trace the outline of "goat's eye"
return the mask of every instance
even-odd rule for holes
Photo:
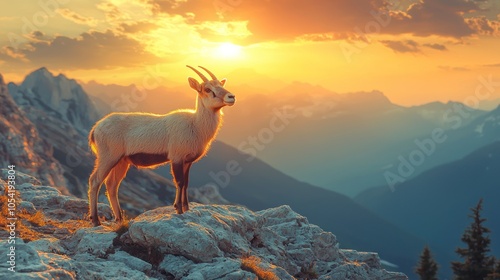
[[[214,92],[209,88],[205,88],[205,92],[208,93],[212,93],[212,94],[215,99],[216,96]]]

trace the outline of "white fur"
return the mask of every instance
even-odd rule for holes
[[[133,163],[128,156],[136,154],[157,154],[168,155],[168,161],[159,164],[172,162],[172,173],[174,173],[174,165],[180,166],[184,175],[174,174],[177,187],[177,196],[174,205],[179,213],[183,212],[180,207],[188,209],[187,192],[187,181],[184,185],[184,177],[188,176],[191,163],[197,160],[206,154],[220,127],[222,118],[221,107],[234,105],[235,97],[223,88],[225,80],[220,81],[216,79],[209,81],[201,74],[197,72],[205,81],[200,84],[194,78],[189,78],[190,86],[198,92],[195,110],[177,110],[164,115],[145,113],[111,113],[96,123],[89,134],[89,144],[96,157],[95,168],[89,179],[89,193],[90,215],[95,225],[99,224],[97,216],[97,194],[103,181],[106,182],[107,193],[116,219],[121,221],[121,211],[118,200],[118,188],[121,181],[125,176],[129,167]],[[147,168],[158,166],[154,165]]]

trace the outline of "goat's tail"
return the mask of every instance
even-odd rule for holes
[[[95,130],[93,126],[89,134],[89,145],[93,154],[97,155],[97,147],[95,143],[94,130]]]

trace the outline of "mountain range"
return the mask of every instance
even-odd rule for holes
[[[486,144],[491,143],[491,138],[484,137],[471,143],[461,142],[464,135],[471,135],[470,126],[477,118],[486,117],[487,111],[470,108],[458,102],[439,103],[435,102],[413,107],[405,107],[394,104],[379,91],[338,94],[322,87],[299,82],[282,85],[280,89],[270,92],[243,84],[232,85],[230,81],[226,88],[237,95],[238,105],[225,111],[225,120],[218,139],[236,148],[243,153],[249,153],[260,158],[272,166],[303,181],[353,197],[364,190],[382,184],[387,184],[386,171],[395,172],[403,156],[407,158],[418,147],[416,142],[426,141],[437,128],[447,135],[446,145],[440,145],[409,175],[402,179],[407,180],[433,167],[459,158]],[[133,110],[165,113],[178,108],[194,108],[193,93],[186,85],[173,88],[159,88],[146,92],[143,98],[127,107],[134,106]],[[137,86],[100,85],[94,82],[83,85],[92,97],[113,104],[137,91]],[[460,149],[450,148],[460,144]]]
[[[455,248],[464,246],[460,239],[464,230],[472,221],[466,218],[470,212],[469,208],[475,206],[480,199],[484,199],[484,209],[481,216],[487,219],[484,225],[492,231],[490,232],[492,255],[500,256],[500,222],[497,217],[500,210],[498,202],[500,195],[500,140],[476,150],[459,160],[436,167],[423,173],[418,176],[399,185],[393,191],[385,186],[369,189],[358,195],[356,201],[409,232],[423,238],[430,247],[436,249],[436,256],[441,264],[447,264],[458,257],[453,253]],[[500,124],[500,110],[496,109],[490,116],[492,120],[495,112],[497,116],[489,125],[499,128]],[[445,265],[442,269],[449,272],[449,267]]]
[[[458,102],[441,103],[437,102],[407,108],[392,103],[379,91],[340,94],[305,83],[293,82],[281,86],[268,94],[246,84],[228,85],[228,89],[237,95],[238,105],[225,111],[223,128],[210,153],[192,168],[190,196],[209,203],[230,201],[257,210],[287,204],[313,222],[338,235],[343,247],[379,252],[383,259],[400,266],[399,270],[411,274],[421,249],[427,242],[443,264],[453,258],[453,246],[459,245],[459,237],[468,222],[466,218],[468,209],[474,205],[478,196],[493,197],[498,196],[490,186],[484,193],[465,187],[459,189],[467,199],[447,199],[454,190],[440,184],[450,178],[462,178],[461,183],[471,183],[471,178],[486,178],[476,180],[478,186],[494,180],[493,172],[488,178],[477,170],[455,168],[462,165],[478,166],[488,163],[483,158],[473,156],[484,148],[493,156],[499,136],[500,107],[490,112],[469,108]],[[80,83],[61,74],[55,76],[44,67],[29,74],[21,84],[3,84],[0,96],[3,106],[0,116],[0,128],[9,136],[1,141],[3,151],[0,155],[4,163],[15,161],[24,172],[35,175],[48,184],[56,186],[64,193],[86,198],[87,178],[93,167],[93,157],[88,150],[87,137],[89,127],[103,115],[111,111],[147,111],[165,113],[173,109],[194,107],[195,92],[186,90],[186,86],[160,87],[146,91],[139,86],[102,85],[96,82]],[[154,171],[131,169],[121,188],[120,197],[124,209],[133,216],[145,210],[171,204],[174,196],[174,186],[170,180],[168,166]],[[387,172],[403,178],[392,186],[387,183]],[[8,143],[12,137],[27,144],[17,147]],[[485,201],[488,216],[498,209]],[[425,220],[440,230],[439,234],[429,229]],[[451,218],[447,222],[454,225],[448,227],[442,221],[449,213]],[[447,207],[454,210],[453,215],[442,209]],[[402,174],[401,167],[414,170]],[[435,237],[450,242],[430,241]],[[440,191],[433,195],[430,185]],[[414,217],[420,209],[424,215]],[[445,213],[436,216],[434,211]],[[102,193],[101,200],[106,201]]]

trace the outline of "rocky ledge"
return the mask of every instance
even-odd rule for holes
[[[9,272],[9,246],[6,241],[7,231],[1,232],[0,251],[0,279],[395,279],[408,279],[404,274],[383,270],[378,254],[340,249],[335,235],[309,223],[306,217],[296,213],[289,207],[285,206],[253,212],[242,206],[190,204],[191,210],[181,215],[175,214],[173,207],[163,207],[148,211],[123,224],[107,223],[93,229],[85,218],[87,204],[85,200],[62,195],[54,188],[40,185],[36,179],[26,175],[18,174],[18,211],[38,216],[38,221],[18,221],[35,234],[28,238],[23,237],[21,231],[15,244],[16,272]],[[100,208],[101,213],[110,218],[109,206],[102,204]],[[6,187],[6,183],[0,180],[0,194]]]

